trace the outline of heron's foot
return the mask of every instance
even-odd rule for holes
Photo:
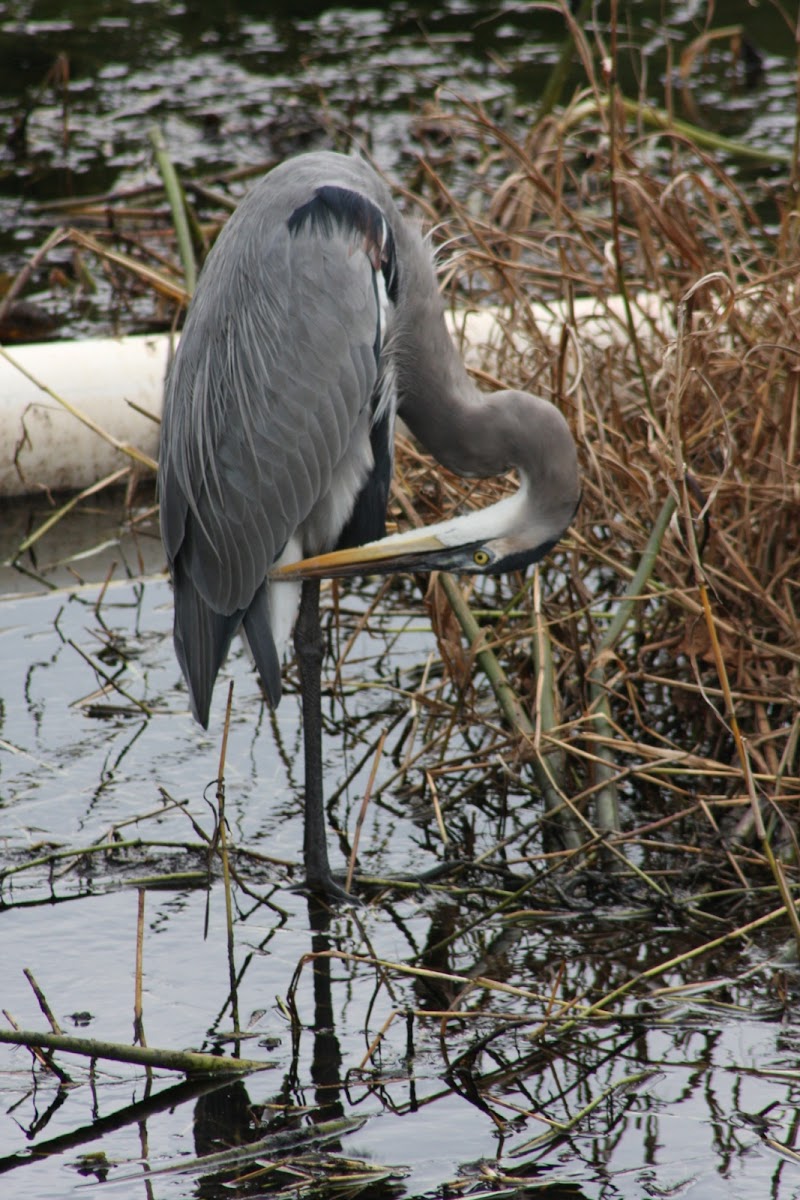
[[[336,876],[328,869],[327,871],[307,871],[305,883],[296,889],[311,894],[315,897],[329,904],[338,906],[345,905],[360,908],[364,907],[363,902],[358,896],[345,889],[345,876]]]

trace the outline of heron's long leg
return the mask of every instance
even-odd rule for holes
[[[312,892],[323,894],[328,900],[353,902],[353,898],[332,877],[328,859],[322,761],[321,675],[324,648],[319,613],[320,580],[303,580],[300,607],[294,634],[294,645],[299,669],[302,699],[305,773],[304,861],[307,885]]]
[[[294,642],[300,677],[302,702],[305,774],[304,860],[308,885],[313,889],[327,891],[331,878],[328,858],[324,808],[322,761],[321,678],[323,644],[319,610],[319,580],[304,580],[302,586],[300,608],[295,627]]]
[[[307,885],[312,892],[320,894],[330,901],[358,903],[333,877],[329,866],[324,798],[322,757],[321,670],[324,650],[319,610],[320,580],[303,580],[300,605],[294,633],[294,646],[298,664],[302,697],[305,775],[304,861]]]

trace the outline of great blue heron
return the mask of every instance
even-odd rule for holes
[[[203,267],[168,380],[162,429],[159,476],[162,534],[174,584],[175,646],[197,720],[206,728],[213,686],[234,635],[243,630],[271,706],[281,697],[281,648],[293,629],[302,693],[305,754],[305,869],[309,888],[332,896],[342,893],[330,874],[324,816],[321,751],[319,577],[402,570],[499,572],[536,562],[559,540],[575,514],[580,492],[575,445],[563,416],[550,402],[522,391],[502,391],[483,396],[472,383],[447,332],[430,254],[417,228],[402,217],[382,180],[366,162],[332,152],[303,154],[274,168],[248,194],[228,221]],[[425,528],[384,537],[396,413],[440,463],[463,476],[492,476],[517,467],[521,482],[517,493],[483,510]]]

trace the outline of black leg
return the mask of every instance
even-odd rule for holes
[[[324,808],[322,769],[321,676],[323,652],[322,636],[319,613],[319,599],[320,585],[318,580],[305,580],[302,585],[301,602],[294,633],[294,644],[299,670],[302,700],[305,775],[304,859],[308,883],[313,888],[324,887],[326,880],[330,878]]]
[[[323,785],[322,752],[321,681],[323,643],[319,612],[319,580],[303,580],[300,607],[294,633],[294,646],[298,664],[302,697],[305,772],[304,860],[307,884],[310,890],[334,900],[352,900],[332,878],[328,857]]]

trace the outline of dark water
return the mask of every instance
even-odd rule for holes
[[[549,1183],[559,1198],[676,1194],[693,1197],[800,1196],[800,1171],[766,1143],[767,1136],[791,1142],[796,1116],[797,1023],[777,1003],[782,964],[733,952],[662,980],[679,990],[648,1007],[621,1004],[619,1020],[587,1027],[567,1039],[527,1039],[546,1015],[561,969],[579,995],[600,992],[678,951],[682,934],[664,916],[643,922],[617,911],[582,928],[579,911],[553,912],[535,889],[509,913],[492,917],[485,898],[456,891],[412,893],[314,925],[281,860],[297,864],[302,835],[299,712],[291,686],[271,726],[244,654],[236,648],[223,673],[210,728],[220,730],[226,681],[234,679],[236,701],[228,751],[227,808],[231,841],[262,858],[238,857],[234,909],[242,1054],[264,1061],[266,1070],[222,1091],[203,1095],[159,1071],[149,1088],[140,1069],[104,1063],[92,1076],[79,1058],[56,1056],[73,1081],[65,1090],[21,1049],[0,1052],[0,1174],[14,1197],[80,1196],[95,1177],[119,1181],[116,1194],[145,1195],[140,1162],[184,1170],[152,1180],[155,1196],[223,1195],[210,1166],[190,1167],[193,1156],[283,1129],[313,1130],[307,1119],[362,1118],[327,1147],[291,1154],[288,1179],[316,1177],[326,1194],[337,1194],[330,1177],[376,1173],[367,1195],[437,1195],[448,1180],[479,1193]],[[207,887],[200,829],[210,834],[219,737],[197,729],[185,708],[170,640],[171,600],[167,583],[153,578],[112,585],[101,599],[98,585],[2,602],[0,614],[3,663],[0,801],[4,816],[3,869],[0,915],[3,1007],[23,1029],[46,1026],[21,969],[30,968],[66,1033],[131,1042],[138,887],[145,888],[143,1021],[149,1046],[232,1049],[224,907],[218,865]],[[394,689],[411,681],[435,646],[417,612],[397,596],[353,643],[338,701],[327,701],[326,770],[330,786],[354,774],[335,806],[335,824],[351,836],[372,758],[357,766],[379,732],[388,728],[384,784],[362,831],[362,869],[400,872],[433,864],[442,854],[434,821],[415,806],[404,785],[388,782],[410,746],[392,717],[411,713]],[[501,795],[487,776],[482,791],[460,801],[447,823],[471,822],[478,852],[508,838],[512,857],[531,818],[522,795]],[[381,970],[372,959],[493,978],[524,991],[519,996],[472,989],[456,1005],[465,1015],[446,1024],[423,1013],[452,1004],[458,987]],[[322,949],[353,956],[305,966],[295,993],[301,1029],[293,1041],[286,1007],[301,956]],[[548,1121],[567,1121],[607,1089],[606,1099],[565,1136],[536,1144]],[[368,594],[344,602],[339,637],[354,635]],[[100,671],[114,676],[119,690],[103,693]],[[384,1029],[380,1050],[365,1064],[368,1047]],[[231,1194],[274,1194],[241,1184]],[[342,847],[332,838],[333,861],[342,864]],[[64,857],[35,864],[57,848]]]
[[[575,997],[602,994],[686,946],[670,911],[582,915],[566,901],[555,910],[544,883],[497,913],[489,889],[412,892],[323,922],[292,889],[302,839],[299,711],[291,680],[274,721],[265,711],[245,655],[236,648],[223,674],[208,735],[190,720],[170,640],[171,602],[154,521],[145,498],[123,523],[117,502],[99,501],[42,542],[26,577],[6,565],[0,575],[0,807],[2,822],[0,913],[0,1007],[25,1029],[47,1026],[21,969],[30,967],[65,1031],[131,1043],[138,889],[145,888],[143,1024],[150,1046],[231,1049],[232,1021],[220,868],[202,840],[210,835],[226,683],[235,680],[235,705],[227,759],[227,818],[238,855],[234,913],[242,1053],[267,1063],[264,1071],[221,1092],[174,1091],[174,1077],[59,1057],[76,1086],[63,1087],[22,1049],[0,1051],[0,1194],[23,1198],[83,1196],[107,1176],[122,1196],[320,1195],[426,1196],[540,1193],[552,1198],[678,1196],[701,1200],[800,1197],[800,1169],[791,1155],[798,1123],[796,976],[769,940],[756,952],[729,947],[660,981],[677,989],[648,1006],[621,1002],[618,1020],[588,1024],[568,1038],[534,1036],[567,978]],[[436,139],[422,119],[438,87],[469,94],[517,126],[549,77],[564,26],[559,15],[529,5],[124,4],[104,2],[0,5],[0,124],[6,141],[25,113],[28,119],[0,160],[0,263],[14,273],[53,227],[41,203],[154,180],[147,128],[158,123],[181,170],[198,175],[265,161],[308,146],[362,142],[400,179]],[[431,666],[428,710],[410,698],[436,656],[436,645],[410,584],[398,584],[363,628],[370,588],[347,594],[330,634],[331,649],[353,642],[339,685],[326,696],[326,761],[336,866],[343,866],[381,733],[387,731],[376,796],[360,836],[362,868],[399,873],[438,863],[444,854],[422,777],[445,751],[465,768],[439,789],[451,834],[478,853],[500,846],[512,872],[541,847],[529,793],[495,756],[482,759],[484,731],[450,732],[453,696]],[[693,118],[763,148],[790,149],[794,125],[794,47],[775,6],[729,2],[715,22],[744,22],[763,71],[751,80],[725,40],[711,45],[692,75]],[[619,61],[622,85],[662,104],[681,52],[704,25],[705,4],[623,6],[624,42],[639,48]],[[226,1189],[214,1165],[189,1166],[194,1155],[342,1116],[354,1121],[326,1146],[299,1147],[276,1173],[267,1150],[232,1173],[265,1172]],[[73,332],[107,328],[102,298],[73,302],[70,256],[58,255],[67,283],[40,267],[27,293]],[[457,1000],[464,1015],[443,1025],[436,1013],[456,1000],[456,983],[404,976],[375,960],[499,980],[518,992],[473,989]],[[3,561],[39,517],[18,505],[0,510]],[[293,1038],[289,1015],[295,972],[303,956],[330,950],[347,956],[304,965],[296,991],[299,1025]],[[69,63],[68,104],[52,70],[62,52]],[[142,1181],[143,1164],[186,1170]],[[539,1135],[580,1115],[575,1127],[540,1143]],[[732,164],[745,179],[779,170]],[[469,165],[456,163],[454,177],[466,189]],[[476,704],[491,715],[493,697],[479,690]]]
[[[482,103],[491,117],[519,130],[543,92],[559,54],[565,25],[560,14],[532,4],[493,5],[456,0],[442,4],[349,5],[224,3],[168,4],[155,0],[132,3],[32,1],[0,5],[0,269],[14,274],[60,218],[39,208],[42,203],[136,187],[155,178],[148,129],[157,124],[180,171],[203,175],[267,162],[315,145],[369,148],[381,166],[403,178],[417,153],[436,151],[436,132],[425,121],[437,94],[449,105],[456,94]],[[729,34],[692,56],[685,86],[681,86],[680,61],[704,30],[707,12],[702,0],[670,5],[643,0],[620,6],[618,78],[625,95],[645,94],[650,102],[755,147],[790,153],[794,126],[794,67],[791,31],[775,5],[728,0],[711,25],[742,28],[745,48],[737,50]],[[107,296],[84,297],[78,312],[65,291],[75,276],[70,251],[52,254],[27,290],[67,332],[108,328]],[[563,87],[566,100],[587,82],[576,61]],[[470,189],[469,164],[454,165],[463,190]],[[608,45],[607,8],[600,4],[598,29]],[[52,266],[62,267],[66,278],[53,289]],[[741,164],[748,176],[776,169]],[[594,24],[585,24],[587,39],[594,45]]]

